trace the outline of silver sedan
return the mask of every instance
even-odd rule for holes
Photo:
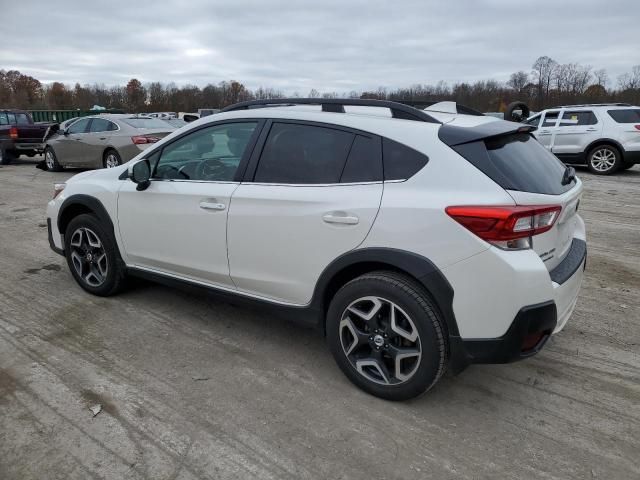
[[[148,147],[178,128],[161,119],[125,114],[103,114],[101,115],[81,118],[74,122],[65,129],[60,130],[46,141],[45,150],[45,163],[49,170],[58,171],[65,167],[100,168],[111,168],[126,162]]]

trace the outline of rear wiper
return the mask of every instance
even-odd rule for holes
[[[569,184],[576,179],[575,174],[576,173],[574,168],[569,166],[568,165],[565,169],[562,179],[561,183],[563,186]]]

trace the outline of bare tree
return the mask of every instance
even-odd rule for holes
[[[519,72],[512,73],[509,80],[507,82],[507,86],[508,86],[518,93],[522,92],[526,86],[529,82],[529,75],[524,71],[517,71]]]
[[[553,76],[558,64],[556,61],[547,56],[540,56],[534,63],[532,67],[532,73],[536,82],[538,94],[538,108],[542,109],[542,107],[549,96],[549,93]]]

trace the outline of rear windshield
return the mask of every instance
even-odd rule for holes
[[[624,123],[622,124],[631,123],[640,123],[640,109],[621,109],[619,110],[608,110],[608,114],[618,123]]]
[[[135,128],[144,129],[160,129],[168,127],[167,123],[163,120],[155,118],[126,118],[122,121]]]
[[[575,183],[575,179],[566,185],[561,185],[566,166],[528,133],[515,133],[494,138],[469,143],[452,147],[459,153],[504,189],[541,194],[559,195],[571,189]]]

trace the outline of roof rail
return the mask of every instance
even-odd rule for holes
[[[624,106],[622,107],[632,106],[631,104],[627,103],[617,103],[613,102],[615,103],[599,103],[585,104],[563,105],[556,107],[551,107],[554,108],[560,108],[581,107],[586,107],[607,106]]]
[[[402,103],[384,100],[362,99],[336,99],[314,98],[286,98],[284,99],[274,99],[256,100],[241,102],[222,109],[220,113],[239,110],[279,106],[310,105],[321,105],[324,112],[345,113],[344,106],[362,106],[387,108],[391,110],[392,117],[395,118],[441,124],[442,123],[421,110]]]
[[[431,100],[418,101],[410,100],[396,100],[397,102],[417,108],[419,107],[426,108],[444,102],[443,100],[439,100],[435,101]],[[464,105],[462,105],[456,102],[451,103],[455,103],[456,107],[457,113],[462,114],[478,116],[484,116],[483,113],[472,108]]]

